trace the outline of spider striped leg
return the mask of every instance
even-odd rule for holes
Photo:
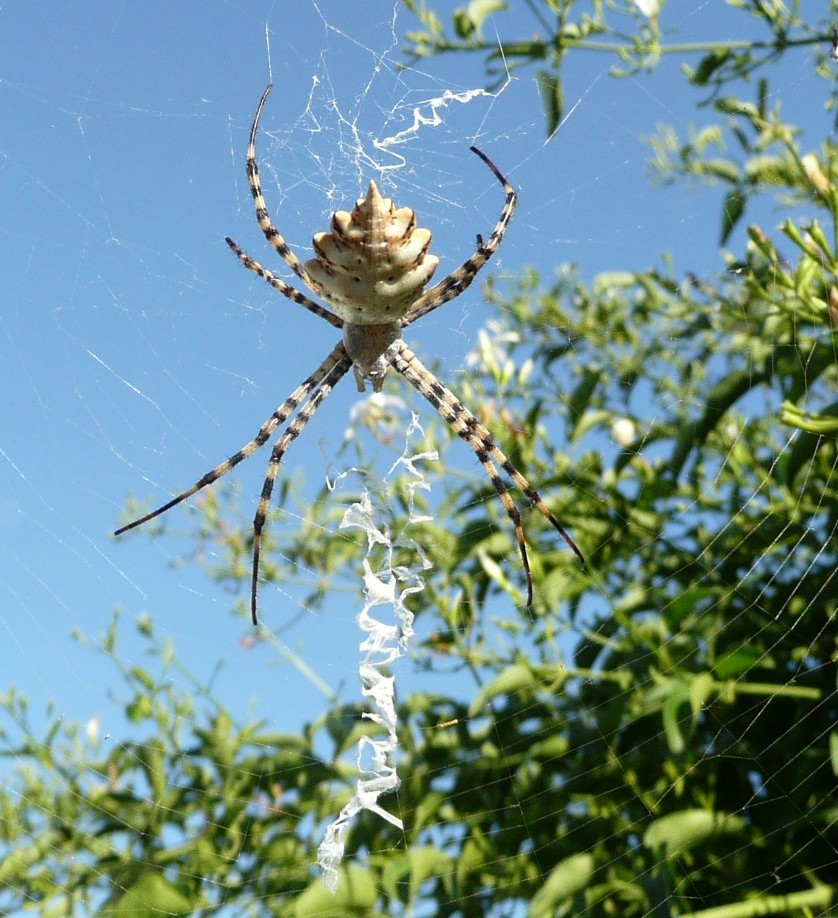
[[[476,154],[490,169],[503,187],[506,194],[506,200],[500,216],[489,238],[488,242],[484,243],[482,236],[477,234],[477,250],[467,261],[420,297],[411,307],[400,322],[405,327],[459,295],[470,286],[476,275],[500,246],[508,225],[516,210],[518,199],[517,193],[493,162],[477,147],[471,146],[470,150]]]
[[[279,255],[297,276],[312,290],[319,293],[318,285],[314,283],[302,263],[289,247],[280,233],[272,223],[262,191],[258,166],[256,160],[256,137],[263,108],[273,86],[269,84],[264,91],[256,111],[250,132],[246,163],[246,171],[251,192],[255,205],[257,219],[260,227],[267,240]]]
[[[506,455],[495,443],[490,433],[461,401],[427,369],[407,345],[401,340],[395,354],[391,356],[391,364],[438,412],[457,434],[469,444],[486,471],[502,502],[513,524],[527,580],[527,606],[532,604],[532,580],[520,514],[498,473],[496,462],[531,502],[560,534],[582,564],[586,562],[578,546],[548,508],[536,490],[512,464]]]
[[[213,483],[251,455],[269,440],[278,425],[285,421],[309,395],[313,389],[320,385],[337,367],[349,361],[341,341],[333,350],[316,371],[307,378],[273,413],[264,423],[255,437],[236,453],[207,473],[190,488],[151,512],[116,530],[114,535],[118,536],[145,523],[169,510],[203,488]]]
[[[258,581],[262,532],[266,521],[271,497],[279,466],[287,450],[304,429],[308,422],[337,383],[346,373],[353,363],[344,352],[342,359],[336,361],[318,387],[306,401],[273,448],[253,524],[254,535],[251,590],[251,613],[254,626],[258,625],[257,603]]]
[[[342,320],[323,307],[313,301],[266,269],[258,262],[245,253],[230,237],[226,237],[225,241],[244,266],[258,275],[279,292],[296,303],[328,322],[336,328],[342,328],[344,324]]]

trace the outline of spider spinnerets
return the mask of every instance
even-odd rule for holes
[[[500,475],[500,467],[562,537],[583,564],[583,554],[524,476],[516,469],[473,413],[423,365],[401,337],[401,330],[465,291],[498,247],[517,206],[517,193],[489,158],[476,147],[470,148],[489,168],[507,193],[503,210],[487,242],[478,233],[476,252],[443,280],[423,292],[438,265],[438,258],[428,252],[432,233],[417,226],[413,209],[395,207],[390,199],[383,198],[372,180],[365,198],[358,200],[352,212],[338,211],[332,217],[330,232],[316,234],[313,239],[314,258],[302,264],[272,223],[262,191],[254,146],[261,114],[272,87],[268,86],[262,95],[250,131],[246,168],[258,222],[268,242],[302,282],[332,308],[326,309],[272,273],[240,249],[230,237],[225,240],[240,261],[285,296],[344,332],[343,337],[320,366],[269,416],[251,442],[201,477],[194,485],[151,512],[116,530],[116,537],[160,515],[224,475],[266,443],[280,425],[297,412],[273,448],[255,516],[251,587],[251,612],[254,625],[258,624],[257,599],[261,538],[278,469],[284,455],[338,381],[352,368],[359,393],[369,380],[374,391],[380,391],[388,368],[397,371],[433,406],[454,431],[470,445],[491,480],[514,527],[527,583],[527,606],[533,603],[533,583],[520,514]]]

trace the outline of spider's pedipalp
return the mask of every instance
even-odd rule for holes
[[[482,236],[477,234],[477,248],[474,254],[459,267],[416,300],[401,321],[402,328],[407,326],[453,299],[469,287],[477,274],[492,256],[501,243],[507,227],[516,210],[518,198],[517,193],[493,162],[475,146],[469,147],[490,169],[503,187],[506,194],[506,200],[500,216],[489,238],[488,243],[484,243]]]
[[[391,359],[393,367],[432,405],[455,432],[470,445],[483,466],[502,501],[514,528],[527,580],[528,606],[532,604],[532,580],[520,513],[500,477],[495,463],[501,467],[528,499],[545,517],[559,533],[583,565],[586,559],[574,541],[548,508],[536,490],[514,466],[494,441],[490,433],[458,398],[426,368],[403,340]]]

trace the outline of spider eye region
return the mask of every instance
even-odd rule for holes
[[[417,226],[414,210],[407,208],[396,208],[391,199],[383,198],[372,180],[366,196],[358,201],[351,212],[337,211],[332,218],[330,231],[316,234],[313,239],[315,258],[308,261],[305,268],[319,294],[344,321],[357,324],[374,325],[400,320],[434,274],[439,260],[428,251],[431,240],[431,231]]]

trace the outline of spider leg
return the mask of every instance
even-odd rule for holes
[[[532,580],[520,514],[498,473],[496,462],[531,502],[560,534],[582,564],[586,562],[578,546],[548,508],[536,490],[512,464],[502,450],[497,446],[489,432],[460,400],[426,368],[407,345],[402,340],[399,347],[391,357],[391,364],[438,412],[457,434],[469,444],[482,464],[505,507],[508,516],[513,524],[527,580],[528,606],[532,605]]]
[[[509,223],[516,210],[518,198],[517,193],[493,162],[477,147],[469,147],[490,169],[503,187],[506,194],[506,200],[499,218],[487,242],[478,234],[476,251],[471,257],[440,282],[428,290],[414,303],[401,320],[401,326],[405,327],[459,295],[470,286],[476,275],[499,247]]]
[[[310,289],[318,293],[320,289],[307,272],[304,265],[289,247],[280,233],[272,223],[262,191],[258,166],[256,160],[256,137],[263,108],[273,86],[269,84],[264,91],[257,108],[251,128],[246,161],[246,171],[251,192],[255,205],[257,219],[260,227],[268,242],[291,269]]]
[[[116,530],[114,535],[118,536],[147,522],[164,513],[221,477],[251,455],[269,440],[278,425],[285,421],[309,395],[311,391],[323,383],[336,367],[345,365],[344,374],[350,363],[341,341],[333,350],[320,366],[282,403],[264,423],[255,437],[233,455],[207,473],[191,487],[151,512]]]
[[[226,237],[225,241],[244,266],[257,274],[279,292],[301,306],[328,322],[336,328],[342,328],[344,324],[342,320],[326,309],[310,299],[293,287],[274,275],[274,274],[244,252],[230,237]]]
[[[308,399],[302,406],[293,420],[274,446],[253,523],[254,536],[252,566],[251,597],[251,613],[254,626],[258,625],[257,603],[258,581],[262,533],[267,517],[271,497],[279,466],[287,450],[304,429],[308,422],[337,383],[346,373],[352,364],[351,359],[344,353],[342,359],[337,360]]]

